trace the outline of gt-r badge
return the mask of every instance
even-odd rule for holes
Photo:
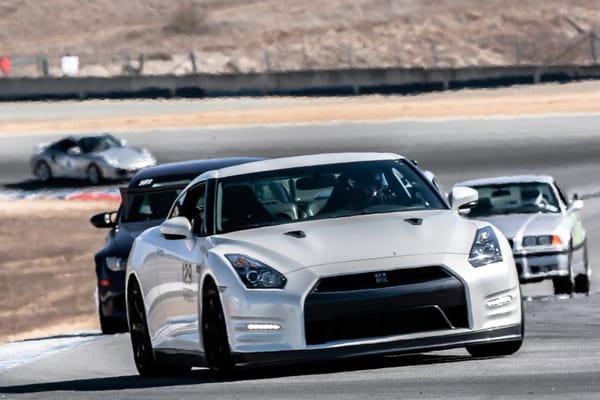
[[[383,272],[379,272],[374,274],[375,280],[377,284],[384,284],[388,283],[388,278],[387,273]]]

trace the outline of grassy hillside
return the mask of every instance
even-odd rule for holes
[[[576,43],[593,29],[600,29],[600,6],[597,0],[461,0],[443,1],[421,0],[229,0],[98,0],[87,2],[76,0],[0,0],[0,53],[20,56],[41,54],[56,56],[69,52],[81,55],[83,66],[100,65],[95,72],[102,74],[102,68],[120,68],[124,55],[144,53],[147,58],[146,72],[187,72],[191,67],[185,56],[191,50],[197,52],[199,69],[210,72],[259,71],[267,69],[334,68],[350,67],[503,65],[516,63],[563,62],[589,63],[592,59],[590,43],[582,43],[558,59],[565,48]]]

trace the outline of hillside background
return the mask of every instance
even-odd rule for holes
[[[183,74],[194,71],[189,52],[194,53],[197,72],[223,73],[274,70],[325,69],[363,67],[429,67],[503,65],[540,63],[594,63],[600,56],[600,40],[594,40],[593,32],[600,29],[600,0],[454,0],[450,1],[406,0],[100,0],[86,2],[78,0],[0,0],[0,55],[12,56],[14,75],[36,75],[39,71],[32,61],[35,56],[48,56],[51,75],[57,73],[59,56],[69,53],[80,55],[81,74],[101,76],[137,72],[139,55],[144,54],[143,74]]]

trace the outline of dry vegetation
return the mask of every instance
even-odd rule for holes
[[[94,228],[87,222],[93,213],[115,208],[113,203],[73,203],[62,201],[18,201],[14,202],[0,202],[0,273],[0,342],[33,336],[42,329],[44,336],[53,331],[71,331],[75,329],[97,327],[94,295],[96,281],[92,254],[102,246],[105,232]]]
[[[146,63],[145,73],[189,73],[191,66],[185,55],[192,50],[196,51],[199,70],[212,72],[261,71],[266,69],[333,68],[351,67],[504,65],[508,64],[550,62],[589,63],[591,59],[591,43],[585,42],[559,57],[565,48],[579,41],[591,31],[600,29],[600,7],[597,0],[459,0],[445,1],[423,0],[176,0],[97,0],[89,3],[76,0],[54,0],[50,2],[35,0],[0,0],[0,41],[3,53],[14,55],[44,55],[57,56],[70,52],[82,55],[83,73],[100,75],[119,72],[124,54],[160,55],[163,59]],[[170,60],[164,61],[164,53],[172,55]]]

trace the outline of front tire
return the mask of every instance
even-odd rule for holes
[[[127,332],[127,324],[122,321],[122,320],[105,316],[100,308],[98,312],[99,316],[100,327],[103,334],[113,334]]]
[[[575,286],[575,280],[572,268],[572,261],[573,253],[572,246],[571,242],[569,246],[568,257],[568,275],[553,278],[554,293],[557,295],[565,294],[570,295],[573,293]]]
[[[44,161],[39,161],[36,165],[34,170],[34,174],[37,180],[41,182],[42,183],[47,183],[51,181],[52,177],[52,173],[50,168],[48,164]]]
[[[208,366],[212,371],[220,373],[227,373],[232,371],[234,367],[232,360],[227,334],[224,314],[220,299],[219,293],[216,287],[213,283],[209,283],[203,291],[202,314],[202,329],[205,353]]]
[[[90,165],[87,170],[86,173],[88,183],[92,186],[96,186],[97,185],[101,182],[102,178],[101,172],[100,172],[99,168],[95,165]]]
[[[128,292],[128,307],[127,307],[130,335],[136,368],[141,376],[155,376],[179,374],[189,372],[190,366],[179,366],[163,365],[156,360],[152,346],[147,326],[147,322],[145,312],[141,291],[135,280],[131,282]]]
[[[586,271],[585,274],[579,274],[575,277],[574,288],[575,292],[580,293],[589,294],[590,290],[590,280],[591,270],[589,264],[587,242],[584,246],[583,251],[584,251],[583,258]]]

